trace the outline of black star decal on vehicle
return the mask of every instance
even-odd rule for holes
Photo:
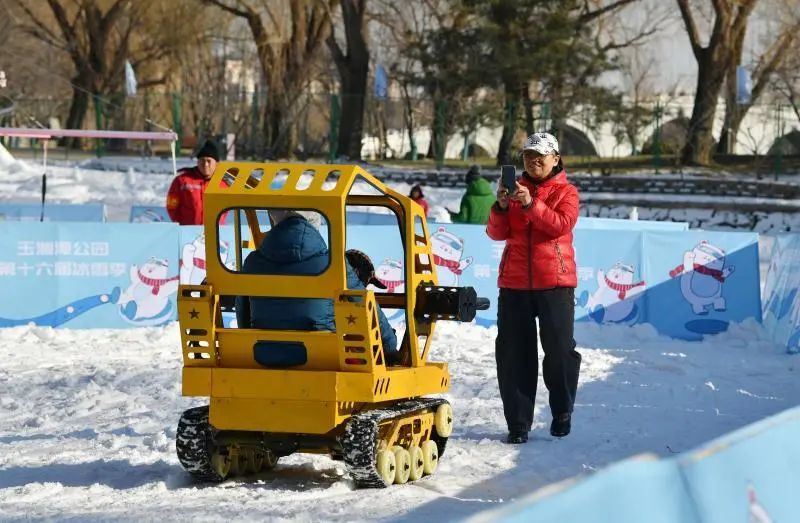
[[[347,316],[348,325],[354,325],[356,321],[356,317],[351,314]]]
[[[190,318],[193,319],[198,319],[199,317],[199,312],[197,311],[193,308],[190,312]]]

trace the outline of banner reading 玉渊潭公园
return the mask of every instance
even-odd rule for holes
[[[0,327],[32,323],[39,325],[112,328],[163,323],[175,318],[174,301],[178,282],[202,284],[208,254],[202,227],[179,227],[174,224],[69,224],[5,223],[0,238],[0,292],[20,299],[0,303]],[[639,228],[597,229],[582,227],[574,230],[578,286],[575,292],[576,321],[624,325],[650,324],[666,336],[694,340],[726,330],[730,324],[751,318],[760,321],[757,234],[674,230],[651,230]],[[473,286],[479,295],[491,299],[491,309],[477,313],[476,323],[486,326],[496,322],[498,268],[505,244],[488,239],[483,226],[456,224],[429,224],[430,241],[439,284],[446,286]],[[347,247],[363,250],[373,259],[377,276],[389,293],[406,293],[404,252],[399,227],[392,225],[354,225],[347,227]],[[216,255],[227,267],[234,267],[236,260],[233,226],[220,227],[221,244],[215,247]],[[386,309],[391,320],[403,321],[404,311]],[[320,232],[330,243],[325,226]]]
[[[177,248],[179,229],[175,224],[150,224],[146,227],[134,224],[114,224],[0,223],[0,297],[0,327],[34,324],[39,326],[83,328],[117,328],[164,324],[177,318],[175,300],[178,283]]]

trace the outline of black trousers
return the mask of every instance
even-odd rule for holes
[[[535,318],[539,320],[539,333],[544,354],[543,365],[543,378],[549,393],[549,404],[553,416],[572,412],[576,394],[581,356],[575,349],[574,332],[574,289],[562,287],[544,290],[526,290],[500,289],[498,303],[498,335],[496,341],[496,359],[499,388],[509,431],[530,431],[532,423],[538,375],[537,332]]]

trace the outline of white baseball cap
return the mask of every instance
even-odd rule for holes
[[[559,146],[558,141],[552,134],[541,132],[543,133],[534,133],[527,138],[523,146],[522,151],[526,151],[531,150],[543,155],[554,154],[559,154]]]

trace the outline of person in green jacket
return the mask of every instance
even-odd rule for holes
[[[480,175],[480,167],[472,164],[465,176],[465,182],[467,186],[466,192],[461,201],[460,208],[460,212],[456,213],[453,211],[448,210],[453,223],[487,224],[491,208],[497,198],[490,183]]]

